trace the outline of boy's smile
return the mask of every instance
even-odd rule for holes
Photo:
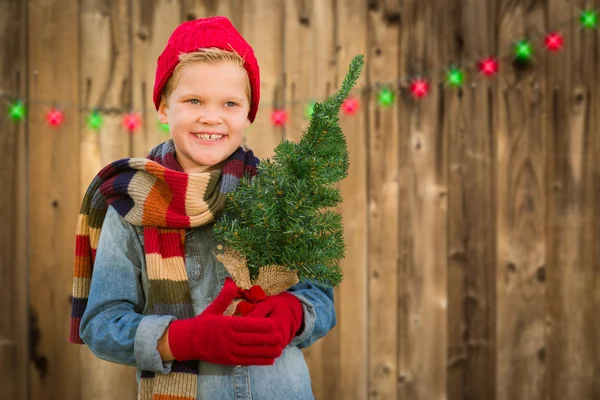
[[[185,172],[191,173],[208,171],[228,158],[242,143],[244,129],[250,125],[248,114],[250,109],[247,72],[242,68],[226,61],[219,61],[215,63],[199,63],[183,67],[176,85],[166,101],[162,101],[158,111],[160,122],[169,124],[171,136],[175,145],[177,159]]]

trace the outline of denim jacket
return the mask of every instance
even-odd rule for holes
[[[87,308],[81,320],[80,333],[82,339],[97,357],[114,362],[138,367],[138,381],[141,370],[169,374],[172,362],[163,362],[157,350],[157,342],[175,316],[145,315],[145,302],[149,286],[143,246],[143,228],[134,226],[126,221],[110,206],[102,227],[98,246]],[[304,317],[303,328],[272,366],[228,366],[199,361],[198,399],[280,399],[293,400],[313,399],[309,372],[301,349],[309,346],[330,331],[336,323],[332,288],[322,288],[303,281],[288,290],[302,302]],[[215,259],[211,225],[186,230],[186,267],[195,315],[199,315],[217,296],[228,274],[225,268]]]

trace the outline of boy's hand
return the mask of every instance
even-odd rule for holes
[[[303,309],[301,303],[296,296],[288,292],[284,292],[277,295],[269,296],[264,300],[258,303],[252,311],[246,315],[246,319],[250,317],[258,318],[265,317],[272,320],[276,323],[277,327],[283,338],[283,349],[287,346],[301,329],[303,322]]]
[[[200,360],[218,364],[231,365],[272,365],[275,359],[281,355],[283,347],[283,339],[275,321],[267,318],[245,318],[225,316],[222,315],[236,295],[237,287],[231,279],[227,277],[224,287],[219,295],[214,301],[203,313],[196,317],[184,320],[176,320],[170,324],[168,332],[168,344],[175,359],[179,361]]]

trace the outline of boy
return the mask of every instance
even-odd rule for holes
[[[138,367],[139,399],[313,399],[310,379],[301,348],[309,346],[336,325],[332,289],[301,282],[280,295],[270,296],[245,317],[222,316],[228,305],[240,292],[214,254],[223,250],[222,244],[213,242],[211,233],[215,217],[219,216],[227,192],[233,190],[244,173],[255,174],[257,161],[252,152],[241,147],[243,132],[254,120],[259,102],[259,68],[252,49],[230,22],[224,16],[185,22],[176,28],[158,60],[153,98],[161,122],[169,124],[171,139],[153,149],[147,159],[119,160],[104,168],[93,181],[85,196],[78,224],[71,341],[85,343],[99,358]]]

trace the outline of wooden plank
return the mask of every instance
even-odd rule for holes
[[[600,41],[600,32],[597,31],[594,37],[595,49],[589,53],[594,56],[593,67],[593,80],[591,84],[591,97],[590,102],[591,106],[591,110],[600,110],[600,52],[598,49]],[[593,209],[593,237],[600,238],[600,205],[600,176],[600,161],[593,162],[593,181],[594,193],[593,204],[595,205]],[[594,254],[593,256],[594,276],[596,280],[600,273],[600,246],[595,245],[593,250]],[[593,132],[600,132],[600,113],[596,112],[591,112],[589,117],[590,121],[589,129]],[[596,133],[590,145],[593,149],[594,157],[597,161],[600,157],[600,138]],[[596,305],[600,300],[600,290],[595,290],[592,300]],[[599,351],[594,354],[600,354]]]
[[[78,117],[79,43],[78,39],[79,6],[78,2],[65,2],[57,0],[30,0],[28,4],[28,50],[29,62],[28,85],[31,104],[29,111],[29,132],[28,177],[30,190],[28,198],[29,212],[28,226],[30,263],[29,280],[32,332],[29,379],[31,399],[78,398],[80,386],[78,364],[79,348],[68,343],[68,336],[73,266],[74,234],[78,209],[79,173],[79,122]],[[44,115],[53,104],[65,109],[65,121],[60,128],[49,128]]]
[[[564,0],[550,1],[548,17],[549,28],[560,24],[566,35],[566,49],[560,54],[548,53],[545,58],[549,88],[546,104],[547,125],[547,197],[548,201],[547,226],[547,300],[549,312],[547,326],[547,378],[545,382],[550,399],[600,399],[600,387],[597,383],[597,373],[600,369],[599,341],[600,323],[596,315],[600,304],[597,294],[600,289],[600,280],[592,278],[598,274],[594,261],[594,249],[597,245],[597,239],[594,235],[594,152],[593,144],[598,132],[593,130],[592,119],[599,109],[592,91],[597,70],[599,41],[597,32],[580,29],[578,14],[589,2],[577,1],[576,5]],[[569,16],[573,17],[568,24],[563,24]]]
[[[368,105],[369,93],[366,89],[368,75],[366,66],[353,94],[360,102],[360,111],[355,116],[340,117],[340,125],[346,137],[350,159],[349,176],[339,185],[344,201],[338,208],[343,216],[345,237],[347,248],[346,257],[342,263],[344,274],[344,280],[337,291],[339,344],[340,348],[339,399],[367,400],[368,394],[368,367],[366,361],[368,357],[368,286],[367,255],[367,125]],[[370,55],[367,50],[367,5],[365,0],[337,2],[337,12],[335,16],[337,45],[337,86],[347,71],[348,63],[355,54],[364,54],[368,64]],[[324,54],[319,57],[328,56]]]
[[[161,130],[152,97],[158,56],[162,53],[172,32],[183,21],[183,17],[192,19],[197,16],[190,11],[184,13],[181,3],[165,0],[154,0],[150,1],[133,1],[132,6],[132,55],[133,109],[143,111],[143,124],[140,131],[133,136],[133,145],[132,154],[136,157],[145,157],[154,146],[170,138],[170,134]]]
[[[74,198],[80,201],[92,179],[102,167],[117,159],[130,156],[132,151],[132,137],[122,126],[122,117],[132,109],[131,60],[131,25],[129,0],[122,0],[107,2],[96,0],[86,0],[81,3],[81,9],[79,17],[81,49],[80,58],[80,94],[83,105],[81,121],[85,121],[89,112],[97,107],[105,122],[99,132],[86,126],[81,128],[81,138],[79,144],[80,156],[80,187]],[[82,382],[79,397],[86,399],[101,399],[121,397],[135,398],[137,387],[134,368],[107,362],[95,357],[87,347],[80,349],[80,368],[77,372]],[[80,202],[70,212],[76,216]]]
[[[288,121],[283,130],[285,139],[298,141],[308,126],[307,108],[311,101],[322,101],[334,90],[335,78],[335,45],[333,41],[335,32],[334,5],[331,0],[300,0],[291,2],[283,2],[285,15],[284,34],[285,108],[288,113]],[[313,392],[316,399],[335,399],[339,397],[340,350],[338,330],[333,329],[327,336],[304,351],[311,376]]]
[[[316,26],[316,16],[315,7],[317,7],[320,15],[322,6],[326,14],[331,13],[331,1],[326,1],[319,5],[312,4],[314,0],[297,0],[299,1],[284,2],[284,12],[285,16],[283,49],[284,53],[285,88],[285,107],[288,113],[288,122],[284,128],[285,139],[298,141],[307,127],[309,121],[306,114],[307,105],[312,101],[322,101],[321,95],[326,96],[327,86],[319,93],[315,92],[319,89],[315,81],[318,75],[324,80],[330,79],[331,67],[326,66],[326,60],[319,60],[320,55],[314,54],[320,44],[324,44],[333,50],[331,40],[333,36],[332,32],[327,32],[324,37],[317,38],[321,43],[317,43]],[[335,29],[330,18],[327,22],[330,29]],[[315,70],[322,67],[326,68],[315,75]],[[334,84],[330,80],[329,85]]]
[[[477,74],[473,61],[486,54],[495,54],[492,26],[494,8],[488,3],[475,0],[460,1],[460,18],[452,19],[458,24],[445,35],[452,41],[447,46],[456,46],[454,60],[466,69],[465,88],[458,91],[450,87],[445,90],[446,118],[449,139],[448,244],[448,398],[453,400],[470,399],[494,400],[495,396],[495,283],[496,278],[495,257],[496,228],[495,223],[495,133],[493,129],[493,113],[492,92],[495,88],[494,81]]]
[[[400,73],[406,77],[418,77],[425,73],[424,77],[430,80],[432,94],[420,100],[414,100],[409,93],[407,80],[402,82],[403,98],[400,116],[399,163],[399,224],[398,255],[400,262],[400,271],[398,275],[399,309],[399,374],[398,379],[399,399],[437,399],[446,397],[447,327],[447,169],[446,137],[443,130],[442,98],[438,89],[439,71],[444,61],[441,57],[440,39],[431,28],[439,23],[439,16],[447,15],[449,5],[445,2],[403,1],[402,19],[405,23],[400,31]]]
[[[521,2],[503,1],[500,6],[498,41],[498,51],[507,57],[502,59],[496,101],[498,114],[496,122],[497,142],[497,262],[497,400],[546,399],[550,394],[548,386],[544,383],[546,368],[544,360],[546,323],[546,289],[545,274],[546,256],[545,217],[546,213],[545,166],[546,144],[543,131],[544,68],[538,57],[532,67],[518,67],[510,64],[514,41],[521,39],[532,32],[544,32],[544,11],[542,3],[533,3],[527,7]]]
[[[181,20],[190,20],[200,18],[215,16],[224,16],[230,19],[235,27],[239,20],[240,13],[244,11],[243,3],[236,0],[204,1],[200,2],[196,0],[181,0]]]
[[[600,41],[600,32],[596,32],[594,39],[595,43],[595,49],[589,53],[594,55],[594,60],[593,65],[594,71],[593,80],[591,84],[591,97],[590,102],[591,106],[591,110],[600,110],[600,52],[598,49]],[[600,207],[597,205],[600,204],[600,162],[596,161],[592,166],[593,170],[594,196],[593,201],[594,207],[593,224],[593,237],[600,238]],[[596,280],[600,273],[600,246],[595,245],[593,258],[594,276]],[[600,113],[593,111],[590,115],[590,128],[591,132],[600,132]],[[592,144],[594,157],[597,161],[600,154],[600,138],[596,133],[593,137]],[[600,290],[595,290],[592,300],[596,304],[600,303]],[[599,351],[594,354],[600,354]]]
[[[398,157],[398,103],[388,108],[382,108],[374,101],[370,101],[368,121],[368,261],[369,325],[368,336],[369,398],[378,399],[397,399],[398,365],[398,262],[399,250],[396,246],[399,228]],[[368,14],[368,39],[370,46],[368,72],[368,81],[372,84],[392,82],[392,91],[398,76],[399,46],[399,20],[394,18],[400,11],[398,2],[386,2],[378,7],[373,1]]]
[[[141,111],[143,116],[143,124],[140,131],[133,136],[133,145],[132,154],[136,157],[145,157],[154,146],[170,138],[170,134],[161,130],[153,100],[153,91],[157,61],[167,42],[169,37],[173,31],[182,20],[183,11],[180,3],[166,0],[154,0],[150,1],[132,1],[132,59],[133,109]]]
[[[271,112],[273,108],[282,106],[284,102],[283,52],[284,20],[284,13],[283,2],[268,0],[246,0],[244,4],[242,20],[237,27],[248,42],[253,48],[259,64],[261,77],[261,98],[258,113],[254,122],[246,131],[246,142],[259,158],[272,157],[274,148],[281,142],[283,135],[283,128],[273,126],[271,122]]]
[[[28,367],[27,335],[28,327],[27,291],[26,226],[27,221],[25,204],[27,186],[26,181],[26,136],[25,123],[14,124],[3,110],[0,114],[0,152],[2,156],[3,166],[0,170],[0,186],[5,191],[0,199],[0,242],[0,317],[0,370],[4,372],[0,384],[0,399],[24,400],[28,398],[28,389],[27,385]],[[25,81],[27,76],[26,32],[27,24],[25,20],[27,3],[16,0],[0,0],[0,9],[4,10],[0,18],[0,102],[4,105],[19,98],[24,100],[26,93]]]
[[[298,141],[308,125],[308,120],[305,114],[306,104],[310,101],[321,100],[316,98],[314,76],[314,67],[319,62],[314,55],[315,48],[314,13],[312,1],[308,0],[282,2],[285,21],[284,25],[283,62],[285,84],[283,96],[285,101],[282,105],[288,114],[288,122],[282,130],[284,139]],[[313,393],[316,399],[335,398],[327,395],[325,386],[328,380],[335,380],[335,374],[331,377],[325,376],[324,372],[326,361],[323,356],[324,340],[319,340],[309,348],[304,350],[304,354],[310,373]]]
[[[107,164],[117,159],[131,156],[131,135],[123,128],[123,116],[132,110],[131,67],[131,54],[130,37],[131,33],[129,1],[123,0],[108,3],[97,0],[84,0],[81,5],[80,23],[81,29],[81,79],[80,84],[83,109],[82,121],[85,121],[90,112],[97,109],[103,120],[102,126],[98,131],[86,125],[82,130],[81,145],[81,190],[79,194],[82,198],[89,184],[98,171]]]

